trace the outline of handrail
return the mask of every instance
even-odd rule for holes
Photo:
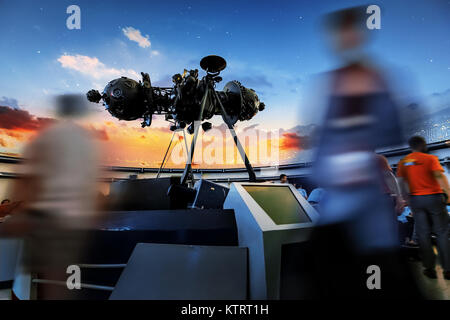
[[[67,283],[64,281],[55,280],[41,279],[32,279],[32,283],[50,284],[51,285],[66,286],[67,288]],[[106,291],[113,291],[115,287],[106,286],[91,284],[87,284],[81,283],[81,288]]]
[[[81,268],[124,268],[128,265],[126,264],[79,264],[77,265]]]
[[[149,173],[157,173],[159,168],[122,167],[124,166],[101,166],[102,170],[117,172],[126,172]],[[301,162],[289,164],[285,164],[254,167],[254,171],[259,171],[273,168],[280,169],[292,169],[309,167],[313,164],[310,160],[309,162]],[[244,172],[247,170],[243,167],[236,168],[197,168],[193,169],[193,173],[229,173]],[[407,154],[411,150],[405,146],[403,147],[399,147],[388,150],[380,151],[377,153],[387,156],[393,156]],[[0,163],[19,163],[25,160],[24,158],[15,156],[0,155]],[[450,140],[437,142],[428,144],[427,146],[429,150],[436,150],[450,147]],[[182,173],[184,168],[165,168],[160,171],[163,173]],[[110,178],[116,180],[121,180],[123,179]],[[3,175],[7,175],[9,173],[2,173]],[[9,176],[8,178],[13,178],[13,176]]]

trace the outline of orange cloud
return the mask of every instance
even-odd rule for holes
[[[14,146],[14,145],[9,142],[5,139],[0,137],[0,146],[4,147],[5,148],[10,148]]]
[[[97,129],[92,126],[91,125],[88,129],[93,136],[94,138],[105,141],[109,140],[109,137],[107,131],[106,132],[105,128],[99,129]]]
[[[24,136],[22,133],[14,131],[8,130],[3,130],[4,134],[10,137],[20,140],[22,140]]]
[[[9,130],[26,131],[36,131],[41,129],[55,121],[55,119],[42,117],[37,117],[31,114],[27,110],[15,109],[10,107],[4,106],[0,106],[0,128]]]
[[[301,136],[296,133],[288,132],[287,133],[283,133],[281,138],[280,141],[280,148],[283,150],[303,150],[307,148],[308,148],[309,138],[310,137],[305,136]]]
[[[82,125],[98,140],[103,151],[103,164],[108,165],[146,167],[158,167],[168,146],[173,133],[163,121],[160,126],[153,126],[149,128],[141,128],[138,121],[126,122],[108,118],[104,119],[100,118],[96,119],[91,119],[84,120]],[[301,136],[296,132],[284,132],[280,137],[261,131],[254,125],[238,132],[239,137],[251,161],[254,166],[265,165],[260,157],[260,152],[264,145],[271,155],[272,145],[279,151],[279,158],[282,162],[286,160],[294,161],[297,154],[302,150],[308,148],[309,136]],[[49,118],[37,117],[23,110],[6,107],[0,107],[0,146],[2,152],[19,152],[24,141],[28,141],[36,132],[56,120]],[[214,127],[216,129],[201,134],[196,153],[201,152],[200,143],[205,151],[208,147],[208,151],[197,160],[195,158],[193,166],[206,168],[211,167],[242,167],[243,165],[226,126],[222,124]],[[166,167],[179,168],[184,167],[184,161],[175,163],[173,159],[185,159],[185,143],[182,133],[176,133],[171,148],[172,157],[168,157]],[[223,163],[208,164],[204,156],[218,155],[223,154]],[[232,147],[234,151],[233,157],[229,158],[226,154]],[[188,135],[186,143],[190,144],[192,136]],[[220,143],[219,135],[223,138],[223,143]],[[248,134],[253,130],[254,134]]]

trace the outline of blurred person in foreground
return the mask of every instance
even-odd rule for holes
[[[431,240],[432,231],[436,236],[437,247],[443,271],[444,278],[450,281],[450,249],[448,236],[449,234],[449,216],[447,210],[447,203],[449,203],[450,187],[447,179],[437,157],[433,155],[427,154],[427,147],[425,139],[419,136],[413,136],[409,141],[412,152],[399,161],[397,175],[400,179],[406,197],[408,197],[406,190],[409,190],[409,203],[413,214],[418,241],[421,253],[424,270],[423,273],[430,278],[437,278],[435,267],[436,263],[436,259]]]
[[[403,142],[398,113],[387,82],[381,71],[371,60],[364,50],[368,34],[366,26],[366,7],[356,7],[330,13],[325,18],[325,25],[337,57],[341,60],[343,66],[330,72],[327,77],[328,87],[323,94],[327,97],[327,111],[321,129],[313,172],[316,183],[327,190],[327,195],[321,204],[321,215],[312,237],[312,242],[315,247],[318,297],[361,298],[400,298],[416,296],[417,291],[408,269],[398,254],[398,242],[396,217],[392,200],[383,193],[384,174],[379,164],[379,160],[374,151],[378,148],[398,145]],[[368,271],[369,266],[378,266],[380,271],[381,288],[371,290],[368,285],[370,273]]]
[[[23,203],[20,214],[11,219],[10,231],[24,238],[23,266],[27,272],[36,275],[40,278],[54,280],[66,280],[66,270],[69,265],[81,263],[88,244],[86,232],[96,217],[97,184],[98,172],[98,155],[90,133],[75,122],[88,112],[85,97],[74,95],[63,95],[56,98],[57,121],[42,130],[26,148],[24,154],[26,170],[23,178],[18,179],[13,189],[14,199],[20,199]],[[64,293],[59,293],[58,286],[48,286],[47,290],[40,293],[39,298],[65,298]]]
[[[0,222],[5,220],[5,219],[9,218],[11,214],[18,211],[19,207],[20,209],[21,202],[11,202],[11,200],[9,199],[5,199],[1,201],[0,206]]]

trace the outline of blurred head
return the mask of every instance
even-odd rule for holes
[[[281,174],[280,177],[280,183],[286,183],[288,182],[287,175],[283,174]]]
[[[366,17],[365,13],[366,7],[361,6],[359,7],[354,7],[332,12],[325,16],[324,22],[326,30],[331,37],[330,39],[334,50],[335,50],[338,56],[345,60],[355,59],[362,55],[363,47],[366,42],[367,38]]]
[[[11,204],[10,203],[11,201],[9,199],[5,199],[1,201],[1,205]]]
[[[55,97],[56,112],[59,117],[64,118],[80,117],[85,115],[88,111],[88,103],[84,95],[76,94],[65,94],[61,95]]]
[[[423,137],[419,136],[413,136],[408,140],[409,145],[413,151],[424,152],[428,151],[427,150],[427,146],[426,141]]]

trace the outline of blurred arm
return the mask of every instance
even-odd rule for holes
[[[433,171],[433,175],[439,184],[443,191],[447,196],[447,202],[449,202],[450,190],[450,188],[448,180],[445,174],[441,171]]]
[[[403,178],[401,177],[397,177],[397,180],[400,193],[403,199],[407,202],[409,201],[409,189],[407,181]]]
[[[400,185],[392,171],[388,170],[384,172],[385,174],[385,180],[387,185],[392,194],[396,195],[396,210],[398,213],[403,211],[403,207],[404,208],[406,204],[403,195],[402,189]]]
[[[39,156],[47,151],[46,146],[41,143],[39,137],[33,141],[28,144],[24,151],[23,155],[26,160],[23,169],[23,175],[19,178],[14,180],[11,186],[12,199],[15,201],[21,201],[27,203],[33,202],[36,198],[39,191],[39,180],[36,174],[36,167],[40,160]]]

